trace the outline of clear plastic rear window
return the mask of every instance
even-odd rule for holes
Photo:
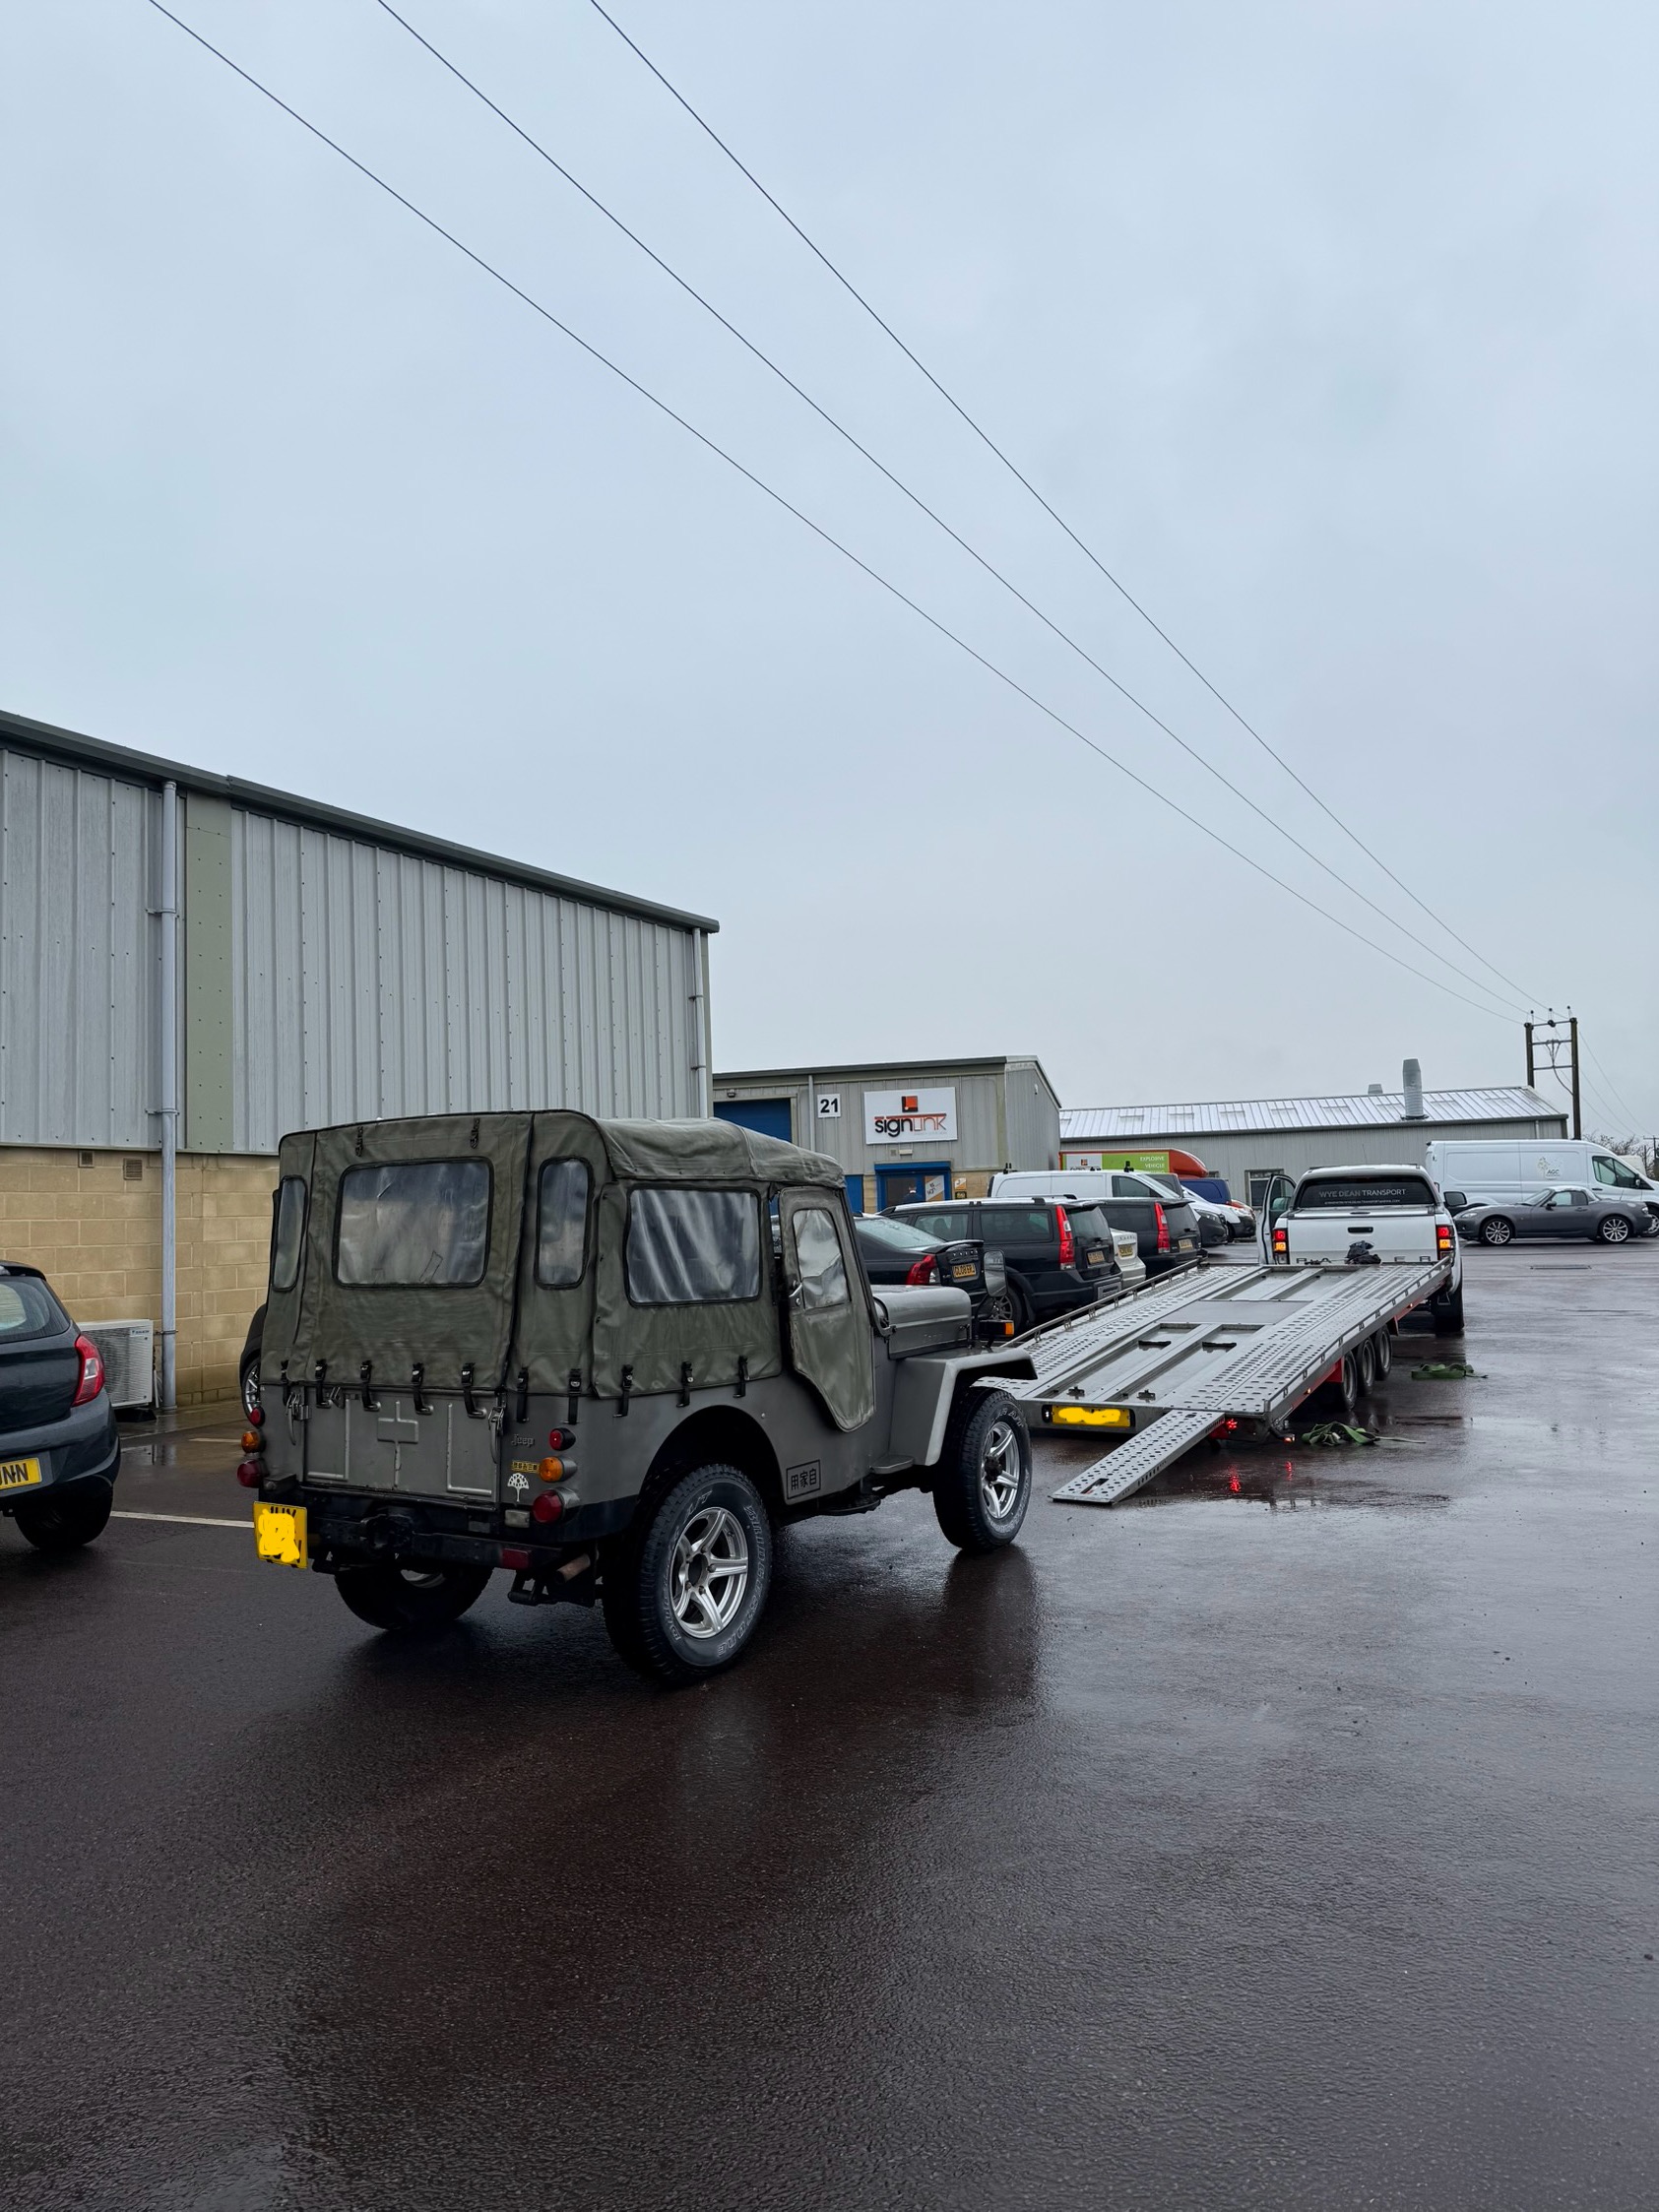
[[[584,1271],[590,1170],[585,1161],[560,1160],[547,1162],[541,1171],[536,1280],[546,1288],[567,1288],[578,1284]]]
[[[278,1293],[287,1293],[293,1289],[298,1277],[307,1200],[307,1185],[301,1177],[284,1177],[280,1183],[275,1208],[271,1267],[271,1288]]]
[[[759,1204],[753,1192],[674,1187],[637,1189],[630,1200],[626,1245],[627,1294],[632,1304],[643,1306],[744,1301],[758,1296],[761,1289]]]
[[[473,1159],[353,1168],[342,1175],[336,1243],[336,1275],[341,1284],[356,1287],[469,1287],[481,1282],[487,1259],[490,1202],[490,1169],[485,1161]]]

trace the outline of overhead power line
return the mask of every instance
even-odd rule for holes
[[[811,533],[1015,694],[1225,852],[1314,914],[1421,980],[1497,1021],[1506,1017],[1413,965],[1289,884],[1124,763],[985,655],[832,534],[501,271],[159,0],[147,0],[153,9],[473,264]]]
[[[1058,511],[851,280],[599,0],[589,3],[653,76],[973,433],[1057,526],[1077,549],[1237,723],[1340,831],[1433,921],[1522,999],[1529,995],[1434,910],[1337,813],[1202,670]]]
[[[381,9],[520,140],[886,480],[1108,684],[1272,831],[1381,919],[1477,990],[1496,998],[1501,995],[1370,897],[1316,851],[1306,845],[1117,678],[959,532],[623,220],[388,0],[376,0]],[[1525,1012],[1521,1000],[1510,1001],[1515,1014]]]

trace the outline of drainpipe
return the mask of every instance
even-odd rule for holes
[[[176,1177],[179,1043],[178,958],[178,804],[176,784],[168,781],[162,789],[160,828],[160,951],[159,1047],[160,1080],[161,1263],[160,1349],[160,1402],[162,1411],[172,1412],[176,1406]]]

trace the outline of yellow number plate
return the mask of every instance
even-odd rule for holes
[[[955,1264],[952,1269],[953,1278],[957,1280],[970,1280],[974,1278],[979,1270],[972,1264]]]
[[[33,1457],[0,1462],[0,1490],[8,1490],[40,1484],[42,1479],[39,1461]]]
[[[308,1567],[306,1508],[258,1502],[254,1507],[254,1528],[259,1558],[270,1562],[302,1568]]]

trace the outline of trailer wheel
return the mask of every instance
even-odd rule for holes
[[[1374,1377],[1379,1382],[1386,1378],[1391,1369],[1392,1361],[1392,1338],[1389,1330],[1385,1327],[1375,1333],[1372,1341]]]
[[[1322,1417],[1351,1422],[1357,1410],[1360,1394],[1357,1359],[1351,1355],[1344,1355],[1333,1374],[1311,1394],[1307,1403],[1308,1410],[1318,1412]]]
[[[1375,1359],[1373,1339],[1367,1339],[1357,1346],[1353,1355],[1356,1370],[1357,1396],[1363,1397],[1369,1394],[1376,1378]]]
[[[411,1635],[432,1633],[454,1622],[478,1600],[489,1581],[489,1568],[460,1564],[402,1564],[378,1562],[342,1568],[334,1578],[342,1600],[356,1617],[387,1632]]]
[[[617,1540],[603,1565],[603,1600],[607,1630],[618,1655],[635,1670],[673,1686],[703,1679],[735,1662],[751,1637],[769,1593],[773,1553],[772,1533],[764,1502],[747,1475],[723,1462],[688,1472],[663,1496],[643,1528]]]
[[[947,1541],[966,1553],[986,1553],[1010,1544],[1023,1524],[1031,1493],[1032,1453],[1023,1414],[1007,1393],[970,1388],[963,1391],[951,1415],[933,1484],[933,1503],[938,1524]]]

